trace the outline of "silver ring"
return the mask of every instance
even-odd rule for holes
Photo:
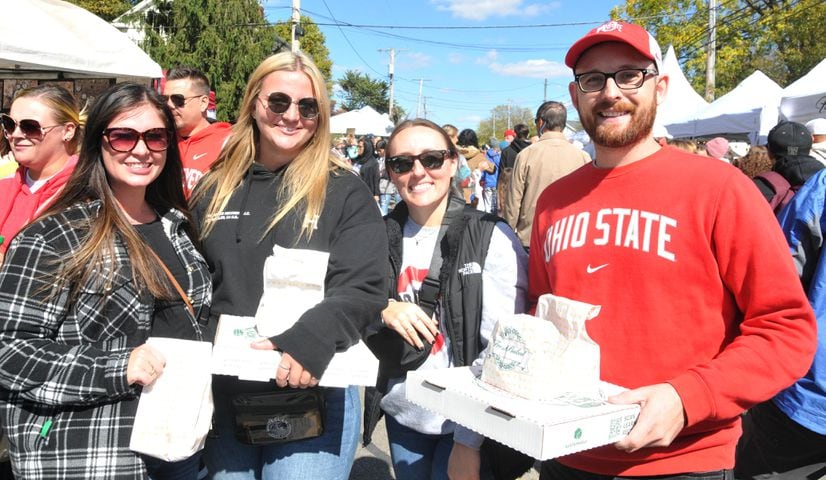
[[[284,369],[289,371],[290,370],[290,366],[286,366],[282,364],[279,364],[279,368]]]

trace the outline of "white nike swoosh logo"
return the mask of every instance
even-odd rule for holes
[[[608,266],[609,264],[607,263],[602,265],[601,265],[594,267],[593,267],[589,264],[587,265],[586,270],[588,274],[591,274],[596,272]]]
[[[193,155],[192,159],[194,160],[198,160],[208,154],[207,153],[203,153],[201,154]]]

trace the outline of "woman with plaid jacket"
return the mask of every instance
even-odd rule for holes
[[[174,136],[175,122],[161,97],[144,86],[129,83],[115,85],[101,95],[91,109],[78,164],[60,196],[51,207],[13,239],[0,275],[0,417],[9,439],[14,476],[29,479],[66,479],[89,478],[125,479],[156,478],[173,472],[179,478],[197,478],[198,457],[174,463],[143,457],[128,448],[140,391],[163,374],[164,356],[144,343],[149,335],[202,340],[211,299],[211,287],[207,265],[192,243],[194,236],[183,193],[181,164]],[[192,302],[192,313],[174,287],[173,276]]]

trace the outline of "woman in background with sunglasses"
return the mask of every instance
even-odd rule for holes
[[[0,244],[0,264],[11,240],[17,232],[55,200],[74,169],[77,159],[76,154],[82,138],[81,132],[85,121],[85,113],[79,109],[72,94],[64,88],[53,84],[46,84],[19,91],[15,96],[9,114],[0,115],[4,137],[18,166],[14,174],[0,181],[0,236],[3,240]]]
[[[141,388],[154,383],[164,370],[164,356],[144,342],[150,336],[202,340],[212,290],[207,265],[190,240],[194,234],[186,208],[182,185],[182,169],[174,137],[175,124],[168,108],[158,94],[141,85],[125,83],[108,88],[92,105],[77,166],[56,202],[13,240],[0,273],[0,386],[5,392],[0,405],[0,418],[8,436],[14,473],[17,478],[197,479],[199,456],[173,463],[142,456],[128,449]]]
[[[502,219],[466,206],[461,192],[452,185],[457,171],[458,153],[450,138],[439,126],[429,120],[415,119],[405,121],[396,127],[387,144],[386,168],[402,199],[385,220],[390,249],[389,302],[381,314],[385,329],[366,340],[381,361],[378,390],[385,394],[379,405],[384,413],[394,470],[398,480],[437,479],[480,478],[480,436],[407,401],[405,397],[405,376],[407,371],[470,365],[479,360],[498,318],[524,312],[527,280],[527,257],[515,234]],[[366,425],[375,425],[379,412],[368,405]]]
[[[360,431],[360,402],[357,388],[316,388],[334,353],[357,343],[366,327],[378,323],[381,309],[386,305],[385,258],[375,254],[386,250],[387,243],[378,209],[364,183],[330,152],[330,106],[322,74],[305,54],[285,52],[266,58],[250,76],[232,135],[212,168],[193,193],[194,214],[201,228],[202,246],[213,273],[214,293],[213,315],[255,316],[263,290],[263,269],[266,258],[272,254],[273,246],[329,252],[322,302],[306,311],[293,327],[278,335],[252,343],[255,349],[279,350],[284,354],[271,382],[250,382],[227,376],[214,378],[216,438],[207,439],[205,461],[213,479],[348,479]],[[280,443],[243,443],[236,439],[231,397],[238,394],[301,391],[293,389],[316,389],[306,394],[320,393],[324,400],[324,432],[319,436]],[[275,408],[260,412],[275,421],[286,412]]]

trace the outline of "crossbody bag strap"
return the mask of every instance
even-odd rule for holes
[[[160,258],[155,251],[148,247],[148,249],[152,254],[158,262],[163,269],[172,284],[184,302],[189,312],[195,317],[195,311],[193,306],[189,298],[185,293],[180,285],[171,272],[165,264]]]
[[[452,221],[459,216],[460,216],[465,207],[464,199],[450,195],[449,202],[436,241],[433,254],[426,278],[423,281],[418,293],[418,304],[427,315],[428,317],[432,317],[439,299],[440,285],[440,276],[443,260],[441,243]]]

